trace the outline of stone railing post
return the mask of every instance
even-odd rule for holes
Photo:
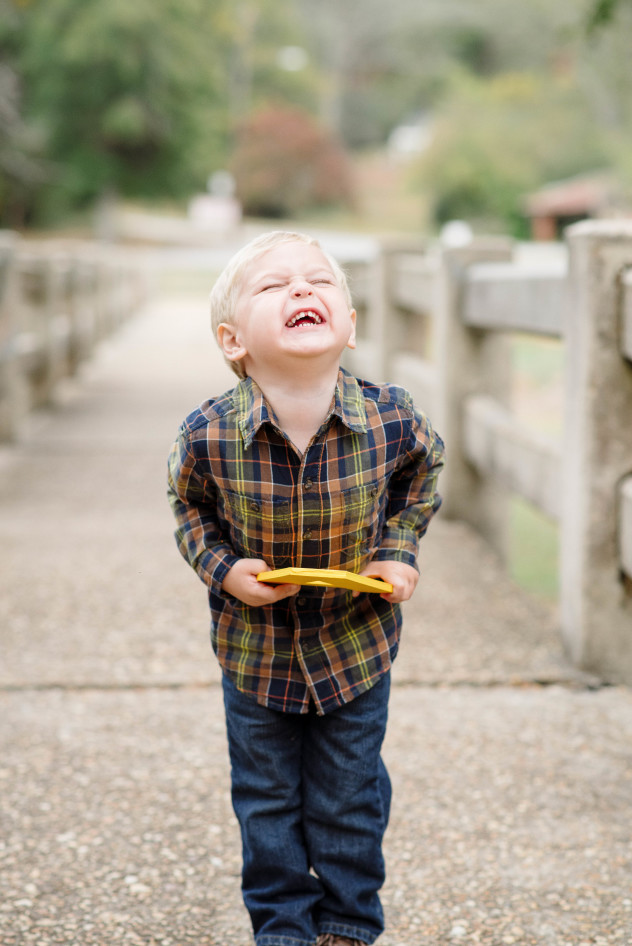
[[[566,231],[570,253],[569,276],[569,306],[567,314],[566,421],[561,532],[561,607],[564,639],[571,658],[579,666],[613,682],[632,682],[632,595],[621,571],[620,528],[620,489],[626,476],[632,473],[632,364],[625,358],[622,345],[622,280],[626,269],[632,267],[632,221],[603,221],[579,223]]]
[[[444,499],[442,514],[449,518],[465,520],[484,536],[502,557],[506,557],[508,524],[505,491],[489,478],[482,476],[466,459],[464,445],[464,402],[469,395],[489,394],[505,405],[508,401],[510,389],[510,369],[506,336],[502,334],[468,327],[462,319],[462,306],[468,267],[474,263],[511,260],[513,250],[512,241],[503,239],[481,239],[462,247],[443,249],[439,270],[437,336],[438,397],[433,422],[446,444],[446,466],[441,475],[440,490]]]
[[[397,353],[410,350],[411,341],[405,320],[396,302],[396,289],[398,261],[400,256],[413,254],[422,257],[426,250],[426,243],[417,239],[392,239],[382,238],[376,254],[359,265],[353,263],[344,267],[350,272],[352,290],[358,311],[358,326],[357,349],[353,352],[344,352],[344,363],[352,372],[374,381],[396,381],[393,371],[393,360]]]
[[[15,440],[22,420],[28,409],[28,393],[26,383],[22,373],[16,345],[21,327],[20,323],[21,311],[18,302],[15,260],[18,244],[18,239],[15,233],[0,230],[0,442]]]
[[[367,303],[364,315],[366,323],[363,329],[365,338],[369,343],[364,346],[364,363],[360,373],[364,372],[363,377],[380,381],[386,380],[389,350],[388,327],[389,300],[388,291],[388,264],[384,253],[380,252],[370,265],[367,278]]]

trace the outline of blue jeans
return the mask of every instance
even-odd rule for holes
[[[382,842],[389,815],[391,787],[380,753],[386,727],[390,679],[388,672],[367,692],[327,715],[282,713],[261,706],[240,691],[224,676],[224,696],[231,767],[233,806],[241,828],[243,853],[242,892],[250,916],[257,946],[313,946],[317,934],[332,933],[370,943],[384,930],[384,920],[378,893],[385,878]]]

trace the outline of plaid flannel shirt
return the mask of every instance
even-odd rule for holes
[[[329,415],[301,457],[279,426],[259,387],[249,377],[220,397],[205,402],[184,420],[169,460],[169,497],[177,522],[176,537],[180,551],[208,587],[212,620],[211,641],[222,668],[239,689],[270,708],[288,712],[307,712],[311,699],[319,715],[331,711],[369,689],[390,667],[398,649],[401,624],[400,606],[365,592],[355,598],[345,589],[303,587],[299,594],[262,607],[249,607],[220,589],[227,572],[240,557],[261,558],[272,568],[295,566],[342,569],[358,572],[372,560],[395,560],[415,566],[419,540],[441,502],[435,486],[443,460],[443,445],[425,416],[414,410],[409,393],[394,385],[376,385],[357,380],[341,369]]]

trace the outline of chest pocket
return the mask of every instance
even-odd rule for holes
[[[291,505],[288,499],[263,500],[259,497],[228,491],[225,495],[225,515],[229,528],[231,543],[237,554],[243,557],[260,558],[272,567],[283,567],[289,564],[293,535]]]
[[[363,565],[367,557],[379,546],[383,525],[383,518],[386,496],[384,486],[376,482],[354,487],[342,491],[336,495],[334,504],[338,520],[343,526],[339,531],[339,567],[352,571],[358,571]]]

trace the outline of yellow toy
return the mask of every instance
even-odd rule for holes
[[[258,581],[273,583],[288,583],[321,587],[338,587],[353,591],[387,594],[391,593],[393,589],[390,583],[377,579],[359,575],[343,570],[288,567],[282,569],[260,572],[257,576]]]

